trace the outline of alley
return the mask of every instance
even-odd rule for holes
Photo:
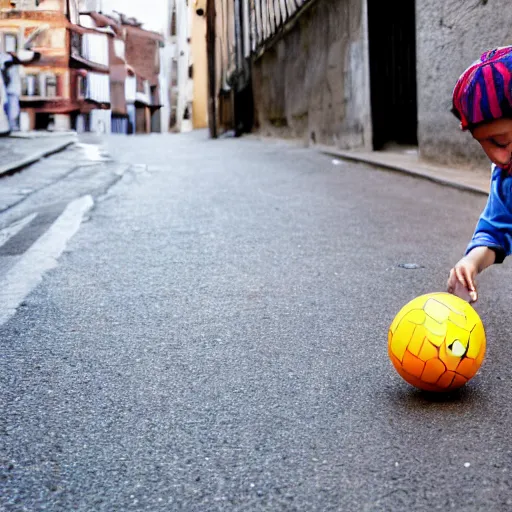
[[[332,158],[290,142],[249,137],[211,140],[202,130],[188,134],[106,138],[104,151],[119,171],[97,169],[98,186],[66,188],[66,202],[93,193],[94,205],[56,264],[1,327],[0,509],[8,511],[136,511],[290,510],[313,511],[509,510],[512,498],[508,425],[512,420],[510,379],[512,350],[507,319],[512,280],[508,263],[481,276],[479,311],[487,330],[489,352],[479,374],[459,393],[435,398],[408,387],[395,372],[387,356],[387,329],[397,311],[414,296],[444,288],[449,269],[463,251],[486,198],[403,175]],[[58,192],[8,220],[13,222],[59,200]],[[416,263],[417,269],[402,268],[403,263]]]

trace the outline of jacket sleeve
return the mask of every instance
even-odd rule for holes
[[[502,263],[506,256],[511,255],[512,245],[512,176],[506,174],[499,168],[494,168],[491,180],[490,191],[487,203],[477,223],[474,234],[466,250],[466,254],[476,247],[483,246],[488,247],[496,252],[496,256],[495,263]]]

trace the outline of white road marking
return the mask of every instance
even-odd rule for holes
[[[38,213],[34,213],[22,219],[1,230],[0,231],[0,246],[4,245],[7,241],[18,233],[36,217]]]
[[[86,195],[69,203],[64,211],[50,227],[25,253],[22,257],[0,280],[0,326],[12,317],[23,300],[42,280],[44,273],[57,265],[57,261],[64,250],[67,243],[78,230],[85,215],[95,203],[90,195]]]

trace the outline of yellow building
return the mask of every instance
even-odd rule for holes
[[[204,15],[197,15],[197,9],[200,8],[198,1],[189,4],[192,11],[190,14],[191,22],[191,40],[190,44],[191,48],[190,62],[193,93],[192,94],[192,124],[195,129],[208,127],[207,98],[207,64],[206,41],[206,20]]]
[[[206,20],[199,4],[205,0],[196,0],[190,3],[186,0],[168,0],[168,26],[166,30],[164,58],[167,69],[167,78],[170,85],[170,130],[179,132],[206,127],[208,123],[207,104],[207,65],[206,42]]]

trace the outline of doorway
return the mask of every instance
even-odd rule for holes
[[[415,2],[411,0],[395,0],[391,3],[380,0],[368,0],[368,17],[370,76],[370,86],[374,150],[380,150],[391,144],[406,145],[417,145],[417,96],[416,73],[416,43]]]

